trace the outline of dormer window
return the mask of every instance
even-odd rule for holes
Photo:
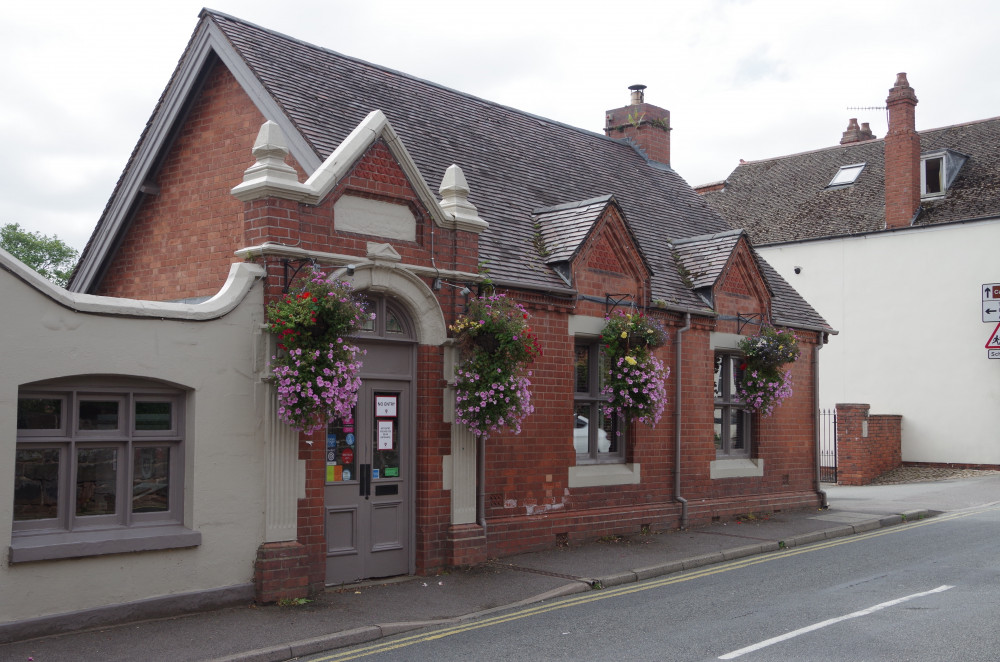
[[[926,199],[944,196],[954,181],[960,169],[968,157],[952,150],[945,149],[923,154],[921,158],[921,167],[920,171],[921,183],[921,197]]]
[[[827,186],[827,188],[847,186],[854,184],[866,164],[863,163],[841,166],[841,167]]]

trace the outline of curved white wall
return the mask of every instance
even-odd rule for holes
[[[820,406],[831,407],[838,402],[869,403],[873,414],[902,414],[903,461],[1000,464],[1000,360],[989,360],[984,345],[995,325],[981,322],[981,284],[1000,281],[1000,220],[985,221],[756,248],[762,256],[839,331],[820,353]]]
[[[262,270],[254,265],[236,265],[221,295],[201,305],[140,302],[58,292],[0,250],[0,301],[5,302],[0,334],[4,347],[0,385],[0,551],[0,620],[0,624],[169,595],[247,585],[253,582],[253,561],[264,534],[265,489],[262,415],[254,403],[266,386],[259,381],[263,315]],[[185,526],[202,533],[200,547],[10,564],[6,553],[11,539],[18,385],[70,375],[129,375],[172,382],[188,389],[186,404],[185,475]]]

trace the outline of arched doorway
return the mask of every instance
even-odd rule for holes
[[[368,300],[375,317],[358,335],[358,343],[365,351],[358,402],[350,419],[331,421],[328,427],[326,457],[325,518],[327,555],[326,582],[329,586],[368,578],[410,574],[414,571],[414,482],[416,451],[415,417],[416,327],[402,303],[393,297],[372,294]]]

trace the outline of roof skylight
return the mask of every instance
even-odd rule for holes
[[[846,186],[854,183],[865,166],[865,163],[860,163],[840,167],[840,168],[828,185],[828,187]]]

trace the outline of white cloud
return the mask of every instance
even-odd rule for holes
[[[303,40],[514,107],[593,131],[601,131],[605,110],[627,104],[629,84],[647,84],[647,101],[671,110],[673,166],[693,185],[724,178],[741,159],[757,159],[837,144],[850,116],[870,123],[877,136],[885,135],[884,110],[848,110],[853,106],[882,106],[897,71],[907,71],[919,98],[917,128],[928,128],[1000,115],[1000,86],[995,85],[995,26],[1000,24],[1000,5],[986,0],[956,0],[946,5],[925,0],[842,1],[837,3],[751,0],[638,3],[526,0],[491,3],[465,1],[267,2],[260,0],[221,0],[214,8]],[[62,237],[79,249],[85,244],[145,123],[196,25],[201,0],[161,2],[48,0],[9,6],[0,29],[0,130],[6,157],[0,161],[0,220]]]

